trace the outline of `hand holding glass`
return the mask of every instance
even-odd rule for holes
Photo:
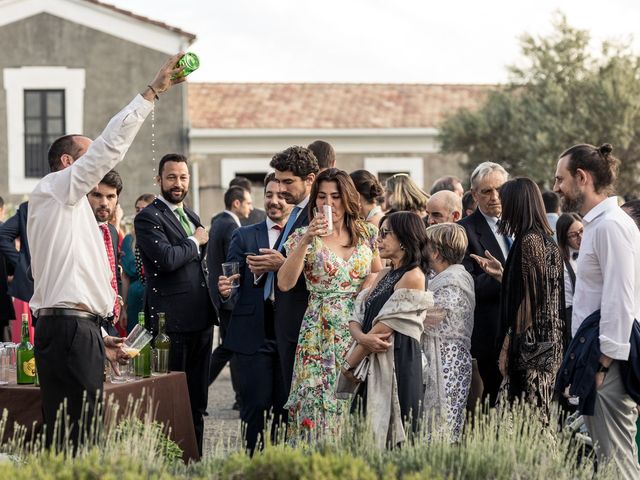
[[[153,337],[150,332],[143,327],[137,324],[132,330],[126,338],[121,349],[128,354],[130,358],[133,358],[139,354],[140,350],[150,343]]]
[[[314,207],[314,217],[318,217],[318,215],[323,216],[326,220],[327,224],[326,233],[321,235],[319,235],[324,237],[333,234],[333,226],[332,207],[329,205],[323,205],[320,207]]]
[[[222,272],[224,276],[232,280],[231,288],[235,288],[239,287],[239,262],[227,262],[222,264]]]

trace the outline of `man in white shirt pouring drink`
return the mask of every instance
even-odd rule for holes
[[[122,160],[147,116],[152,111],[154,98],[185,79],[176,65],[182,53],[169,58],[160,69],[151,83],[122,110],[112,118],[100,136],[93,141],[83,135],[67,135],[54,141],[49,152],[50,173],[41,180],[31,194],[27,225],[32,259],[31,264],[34,281],[34,292],[30,305],[37,320],[34,345],[40,383],[47,445],[60,448],[65,438],[65,422],[61,421],[53,438],[56,416],[64,401],[69,418],[70,432],[66,432],[74,447],[86,440],[96,405],[102,394],[105,356],[117,369],[117,361],[127,357],[119,347],[121,340],[107,336],[101,327],[113,313],[116,294],[111,285],[112,270],[87,195],[115,165]]]

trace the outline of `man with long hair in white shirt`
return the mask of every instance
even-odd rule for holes
[[[610,143],[597,147],[581,143],[570,148],[561,155],[556,169],[554,191],[562,196],[564,211],[574,211],[582,214],[584,229],[578,260],[576,282],[573,300],[572,335],[575,335],[584,320],[600,309],[599,335],[598,340],[601,354],[595,378],[596,397],[594,415],[584,415],[599,461],[613,460],[625,479],[639,479],[640,473],[635,442],[637,413],[635,403],[627,391],[621,374],[620,363],[629,360],[631,335],[634,319],[640,319],[640,234],[632,219],[618,206],[617,197],[612,196],[619,162],[612,154]]]
[[[50,173],[39,182],[30,196],[27,226],[31,253],[31,267],[34,280],[34,292],[30,305],[37,319],[35,337],[35,354],[40,382],[47,445],[59,448],[67,435],[74,446],[86,440],[96,405],[102,394],[105,355],[116,370],[118,361],[124,357],[119,340],[108,336],[101,327],[113,313],[117,294],[111,286],[112,272],[103,237],[98,229],[87,195],[111,169],[122,160],[159,95],[186,78],[176,76],[183,70],[175,66],[182,54],[168,58],[154,78],[127,106],[112,118],[100,136],[93,141],[83,135],[67,135],[54,141],[49,152]],[[65,433],[65,422],[61,421],[53,438],[56,416],[64,401],[71,431]]]

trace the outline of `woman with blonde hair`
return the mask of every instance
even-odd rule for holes
[[[462,226],[452,223],[444,223],[431,226],[426,230],[429,265],[435,275],[429,282],[428,290],[432,292],[435,306],[444,310],[444,318],[440,323],[432,324],[427,319],[421,341],[427,367],[423,373],[425,386],[424,409],[429,421],[435,416],[439,424],[445,423],[438,421],[441,414],[446,420],[447,431],[452,442],[458,442],[464,426],[466,407],[472,377],[471,338],[474,322],[475,295],[474,282],[472,277],[461,264],[467,248],[468,242],[465,230]]]
[[[385,184],[385,205],[387,209],[387,214],[399,211],[408,211],[416,213],[421,218],[426,217],[426,208],[429,197],[411,178],[407,173],[398,173],[388,178]]]

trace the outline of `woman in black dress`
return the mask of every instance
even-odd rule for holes
[[[487,258],[471,255],[488,274],[502,282],[500,315],[501,327],[499,331],[506,332],[505,337],[497,340],[503,345],[499,362],[500,370],[505,379],[509,399],[519,398],[539,406],[543,415],[548,419],[554,394],[555,377],[561,363],[567,340],[566,335],[563,268],[563,260],[547,220],[540,191],[537,185],[529,178],[516,178],[505,183],[500,189],[500,197],[503,207],[498,233],[513,238],[513,243],[503,270],[499,262],[489,254]]]
[[[423,396],[422,359],[420,340],[427,308],[433,305],[432,294],[425,291],[426,247],[427,242],[425,228],[419,216],[410,212],[396,212],[382,219],[378,245],[381,258],[389,259],[392,266],[380,272],[373,287],[362,292],[356,301],[354,317],[350,323],[350,330],[356,344],[350,351],[342,375],[353,381],[357,381],[353,374],[362,360],[368,356],[369,370],[354,403],[361,403],[364,413],[372,424],[375,436],[381,446],[393,446],[407,438],[402,424],[410,419],[413,432],[417,430]]]

